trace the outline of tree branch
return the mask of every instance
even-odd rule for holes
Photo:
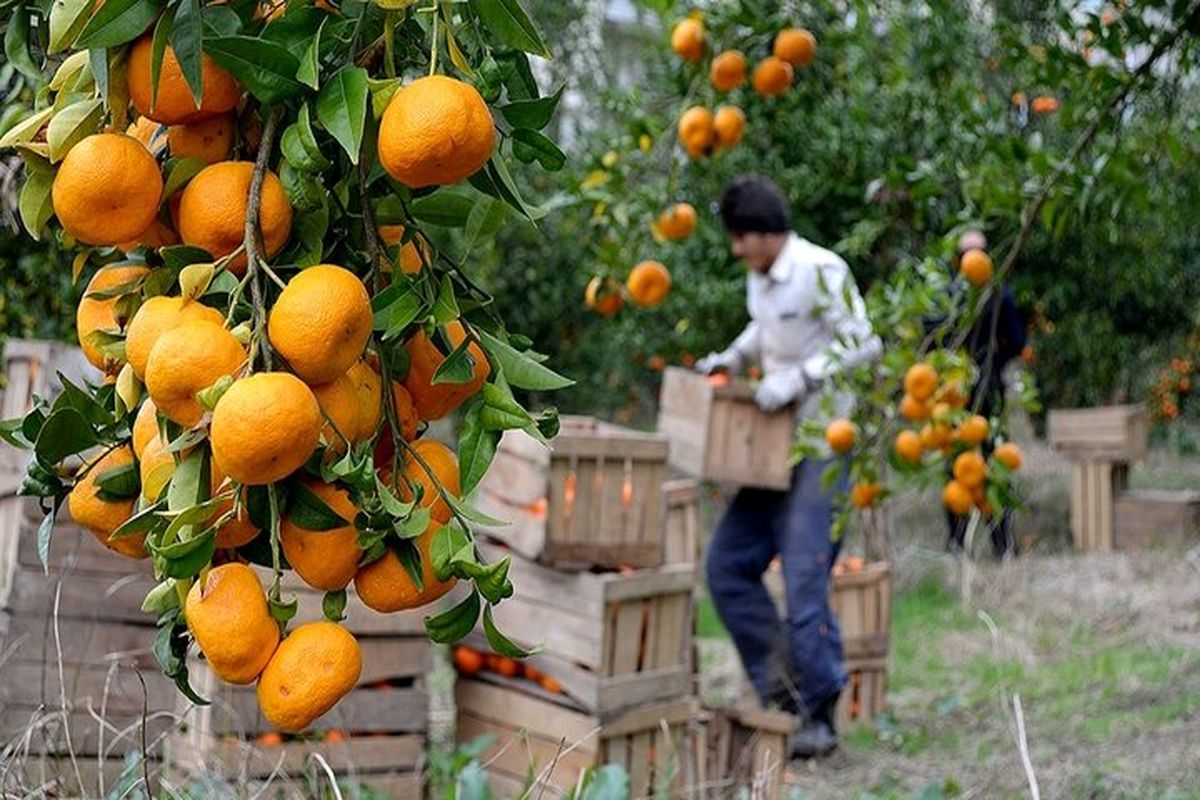
[[[249,283],[254,313],[254,332],[249,361],[252,372],[256,353],[261,348],[264,364],[268,370],[272,368],[272,358],[269,345],[264,342],[267,314],[260,279],[260,253],[264,250],[260,220],[262,187],[282,110],[276,106],[270,110],[264,124],[249,189],[243,243],[247,260],[246,275]]]

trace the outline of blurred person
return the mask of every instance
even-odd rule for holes
[[[800,716],[800,724],[792,738],[794,757],[812,757],[829,753],[838,745],[833,715],[846,680],[839,627],[828,603],[830,575],[840,544],[830,538],[837,494],[846,490],[848,477],[844,470],[836,486],[822,489],[821,476],[832,459],[806,458],[794,468],[790,491],[745,487],[738,491],[714,534],[706,560],[709,593],[762,703]],[[717,204],[735,256],[746,264],[748,325],[728,348],[697,361],[697,371],[741,373],[757,364],[763,373],[754,398],[762,410],[775,413],[791,405],[798,420],[823,419],[819,388],[834,373],[876,360],[882,352],[847,264],[834,253],[793,233],[788,204],[780,188],[767,179],[748,175],[730,183]],[[777,555],[781,561],[787,604],[785,619],[781,620],[761,578]],[[853,404],[853,396],[837,395],[834,416],[846,416]]]

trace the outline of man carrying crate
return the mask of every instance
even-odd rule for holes
[[[793,737],[793,756],[810,757],[830,753],[838,744],[832,717],[845,680],[840,631],[828,603],[830,573],[840,544],[830,538],[836,495],[846,489],[846,477],[828,491],[821,488],[821,476],[830,460],[810,457],[795,467],[790,491],[740,488],[714,534],[707,557],[708,587],[718,612],[733,639],[744,666],[762,702],[798,715],[802,722]],[[819,387],[831,374],[876,360],[882,352],[847,264],[839,256],[792,233],[788,203],[779,187],[767,179],[750,176],[733,181],[720,197],[719,211],[731,241],[732,254],[746,263],[749,325],[725,351],[708,355],[696,363],[697,371],[741,373],[753,363],[764,371],[755,396],[758,406],[770,413],[794,404],[797,419],[828,419],[848,413],[853,397],[836,397],[832,414],[821,408]],[[761,578],[774,557],[781,557],[787,604],[786,619],[781,621]]]

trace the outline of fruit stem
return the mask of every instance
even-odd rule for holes
[[[389,78],[396,78],[394,51],[395,12],[387,11],[384,17],[384,26],[382,35],[385,53],[384,58],[384,65],[385,75]]]
[[[191,579],[179,578],[174,581],[174,585],[181,609],[186,608],[187,596],[191,587]],[[200,572],[200,579],[202,587],[207,575],[210,565],[208,565]]]
[[[256,155],[247,201],[247,210],[243,241],[247,260],[247,272],[254,311],[254,334],[250,354],[250,367],[253,372],[255,356],[260,350],[265,368],[269,370],[273,367],[270,346],[264,340],[266,333],[266,309],[261,285],[259,279],[259,267],[264,265],[260,258],[262,236],[260,220],[262,186],[281,114],[279,106],[270,109],[263,127],[258,151]]]
[[[368,172],[365,160],[360,158],[357,170],[358,176],[359,190],[367,252],[371,265],[366,280],[368,286],[372,285],[382,260],[383,255],[378,236],[378,232],[367,184],[368,180]]]
[[[439,16],[436,12],[436,7],[432,16],[430,61],[429,76],[435,75],[437,71],[439,35]]]
[[[282,572],[280,546],[280,519],[278,499],[275,490],[275,484],[269,484],[267,489],[270,512],[270,540],[272,555],[272,564],[274,575],[274,579],[270,588],[270,598],[275,601],[279,601],[281,596],[280,587]]]

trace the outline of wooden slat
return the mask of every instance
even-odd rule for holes
[[[1145,409],[1141,404],[1081,409],[1053,409],[1049,411],[1047,423],[1047,437],[1053,449],[1082,458],[1127,462],[1139,460],[1146,454],[1148,425]]]
[[[425,736],[409,734],[398,736],[370,737],[354,737],[338,742],[312,741],[290,741],[276,746],[265,746],[235,739],[212,741],[206,747],[192,751],[201,758],[189,764],[189,769],[229,777],[246,776],[260,778],[276,772],[291,775],[303,775],[310,767],[310,756],[320,754],[336,774],[356,773],[363,782],[384,777],[381,773],[411,773],[424,762]]]
[[[343,697],[333,709],[313,722],[311,726],[313,730],[339,729],[355,732],[422,733],[428,730],[428,715],[429,701],[427,692],[421,687],[407,688],[373,689],[358,689]],[[208,731],[214,734],[227,733],[250,736],[273,730],[272,726],[261,716],[253,687],[223,687],[213,704],[218,708],[211,716]]]

